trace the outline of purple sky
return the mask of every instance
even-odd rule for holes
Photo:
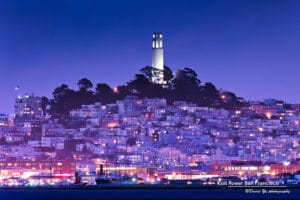
[[[0,112],[9,113],[13,111],[14,99],[16,95],[14,89],[16,85],[21,85],[21,93],[31,92],[37,95],[51,97],[54,88],[64,83],[68,84],[71,88],[77,88],[76,83],[80,78],[87,77],[95,84],[99,82],[107,82],[113,87],[132,79],[134,74],[145,65],[151,65],[151,38],[152,32],[159,31],[164,33],[165,55],[165,63],[174,70],[185,67],[189,67],[196,70],[202,82],[211,81],[219,88],[227,89],[247,99],[258,100],[270,97],[278,98],[293,103],[300,102],[299,76],[300,72],[300,1],[278,0],[232,0],[184,0],[180,1],[168,0],[145,0],[141,1],[133,0],[108,0],[104,1],[98,0],[79,1],[73,0],[27,0],[1,0],[0,5],[0,79],[1,83],[0,104]]]

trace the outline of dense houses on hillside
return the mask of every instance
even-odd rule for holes
[[[148,174],[169,173],[176,171],[184,173],[196,170],[200,173],[225,175],[248,176],[260,173],[275,174],[300,170],[300,149],[299,145],[300,131],[300,111],[298,105],[286,105],[282,101],[271,99],[260,102],[249,102],[249,106],[236,110],[229,110],[201,107],[185,102],[176,102],[172,105],[168,105],[165,99],[138,99],[132,95],[113,104],[106,104],[96,103],[92,105],[84,105],[80,108],[70,112],[70,118],[63,123],[57,120],[51,120],[42,115],[41,98],[29,95],[22,98],[17,98],[15,107],[16,111],[13,124],[8,116],[0,114],[0,176],[5,177],[17,174],[25,175],[42,173],[67,174],[71,175],[78,171],[86,175],[96,173],[100,163],[105,163],[107,167],[122,169],[144,169]]]

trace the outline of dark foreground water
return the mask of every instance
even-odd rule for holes
[[[27,200],[47,199],[56,200],[83,200],[90,199],[94,200],[99,199],[118,199],[122,200],[153,199],[164,199],[168,200],[175,199],[300,199],[300,188],[242,188],[226,189],[222,188],[206,189],[197,188],[189,189],[191,188],[169,189],[159,189],[155,188],[149,189],[132,189],[128,188],[116,189],[95,188],[91,189],[87,188],[65,189],[52,188],[48,189],[35,188],[0,188],[0,200],[16,199]]]

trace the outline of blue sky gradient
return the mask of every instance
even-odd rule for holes
[[[15,86],[20,85],[22,94],[28,92],[36,95],[51,97],[54,88],[64,83],[75,89],[77,81],[85,76],[95,84],[99,82],[106,82],[113,87],[128,82],[142,66],[151,65],[151,33],[157,31],[164,33],[165,63],[174,70],[185,67],[194,68],[202,82],[213,82],[217,88],[227,89],[247,99],[260,100],[270,97],[278,98],[293,103],[300,102],[299,76],[300,72],[300,1],[294,0],[149,0],[81,0],[1,0],[0,5],[0,81],[1,85],[0,102],[0,112],[9,113],[13,112],[14,99],[16,95]]]

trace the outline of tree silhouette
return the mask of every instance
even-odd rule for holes
[[[112,88],[107,84],[105,83],[98,83],[96,86],[96,100],[102,102],[100,103],[105,104],[112,103],[114,100],[114,96]]]
[[[79,80],[77,84],[79,86],[79,90],[87,90],[92,88],[93,86],[92,82],[88,79],[87,78],[83,78]]]
[[[229,109],[238,109],[246,104],[232,92],[223,92],[220,94],[219,90],[211,83],[206,83],[202,86],[197,74],[192,68],[185,68],[177,70],[174,78],[172,70],[168,66],[164,66],[163,72],[150,66],[146,66],[141,69],[139,74],[135,74],[134,79],[127,82],[127,84],[119,86],[114,91],[107,83],[98,83],[96,86],[95,91],[92,90],[93,84],[89,79],[85,78],[80,79],[77,84],[80,90],[76,91],[70,89],[68,85],[64,84],[56,88],[52,93],[53,97],[50,101],[46,98],[42,98],[43,111],[46,112],[46,106],[50,104],[50,113],[53,118],[57,118],[64,119],[68,118],[71,110],[79,108],[83,105],[92,104],[96,102],[100,102],[104,104],[112,103],[117,100],[121,100],[130,95],[134,95],[140,98],[165,98],[168,104],[171,104],[175,101],[183,101],[195,103],[199,106],[203,106]],[[152,78],[155,73],[163,73],[166,84],[162,85],[158,84],[152,82]]]
[[[69,89],[68,85],[64,84],[60,85],[62,86],[56,88],[52,94],[54,98],[50,101],[51,108],[50,113],[51,114],[53,118],[62,118],[67,117],[74,106],[74,103],[75,91]]]
[[[96,86],[96,93],[105,94],[110,94],[114,91],[112,89],[108,84],[104,83],[98,83]]]
[[[43,96],[41,100],[42,101],[42,105],[43,115],[46,115],[47,111],[47,106],[51,105],[50,104],[50,102],[48,98],[44,96]]]
[[[140,69],[140,71],[145,77],[146,78],[150,81],[152,81],[153,73],[154,68],[150,66],[145,66],[144,68]]]
[[[175,100],[187,101],[196,103],[197,102],[197,98],[200,90],[200,85],[201,81],[198,79],[197,74],[195,71],[189,68],[185,68],[181,70],[177,70],[176,73],[175,77],[172,82],[173,90],[173,92]]]
[[[158,74],[163,73],[164,77],[164,81],[167,83],[170,83],[173,78],[173,73],[172,71],[168,66],[164,65],[164,69],[163,71],[159,69],[149,66],[145,66],[144,68],[140,69],[140,71],[148,80],[152,82],[152,79],[153,75],[157,75]]]
[[[222,93],[223,98],[222,107],[229,110],[238,109],[242,107],[244,105],[242,101],[241,103],[239,99],[234,93],[226,91]]]
[[[116,87],[117,93],[114,95],[116,96],[115,99],[120,100],[124,99],[125,97],[132,94],[133,93],[130,93],[129,89],[126,85],[123,85]]]
[[[68,94],[66,93],[70,90],[68,85],[64,84],[60,85],[62,86],[56,88],[52,94],[54,98],[54,100],[60,100],[58,99],[62,97],[66,94]]]
[[[220,97],[219,92],[213,84],[209,82],[207,82],[201,89],[199,101],[198,103],[202,106],[213,107],[219,106],[221,100]]]
[[[141,98],[146,97],[147,97],[147,90],[151,87],[150,85],[152,84],[148,78],[145,75],[141,74],[135,74],[135,79],[130,81],[127,85],[130,91],[134,94]]]
[[[173,72],[172,71],[168,66],[164,65],[164,71],[163,72],[164,76],[164,80],[167,84],[171,82],[173,78]]]

